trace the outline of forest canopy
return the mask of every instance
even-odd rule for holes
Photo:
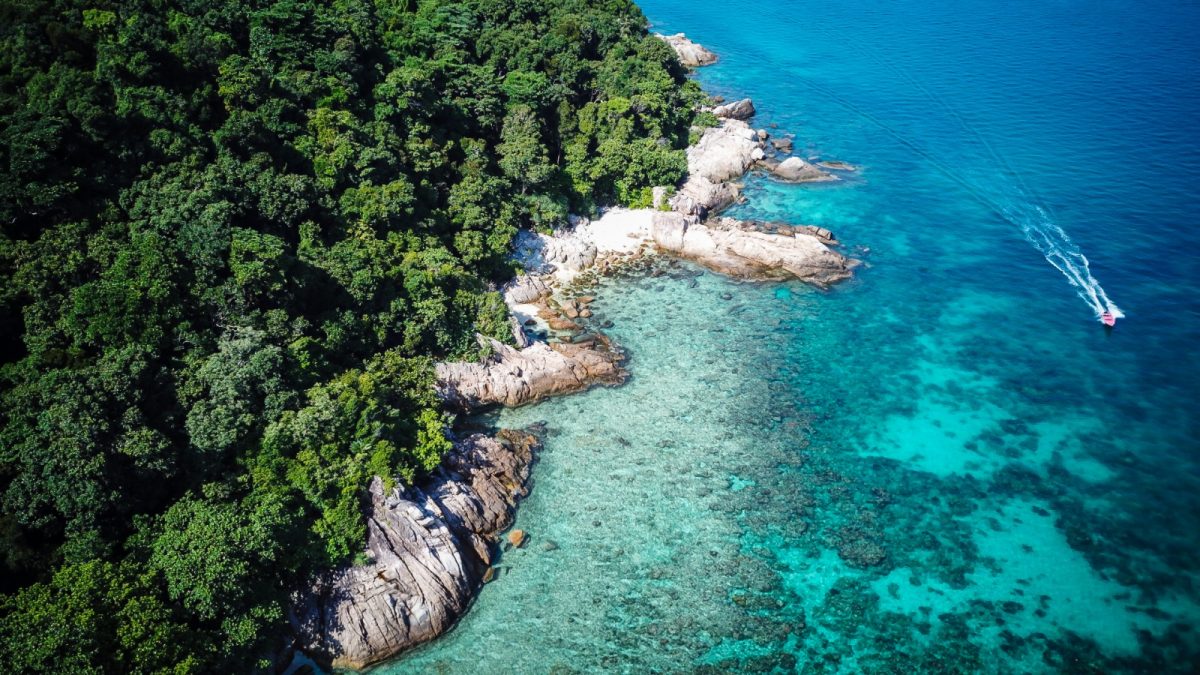
[[[365,546],[364,493],[373,475],[401,485],[435,468],[448,448],[448,417],[432,394],[433,361],[475,356],[475,332],[504,338],[508,319],[496,285],[513,274],[507,254],[519,228],[546,228],[607,203],[646,204],[652,186],[676,184],[686,173],[684,152],[699,91],[629,0],[181,0],[0,0],[0,554],[0,660],[13,672],[208,672],[264,668],[284,631],[287,592],[316,570],[355,561]]]

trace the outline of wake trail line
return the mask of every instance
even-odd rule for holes
[[[798,78],[801,83],[878,127],[890,136],[925,160],[940,173],[960,186],[971,196],[1006,221],[1018,227],[1029,243],[1033,245],[1054,268],[1061,272],[1098,319],[1106,312],[1117,318],[1126,316],[1109,297],[1091,271],[1088,259],[1050,215],[1037,196],[1020,175],[994,146],[942,97],[937,95],[891,61],[875,58],[911,84],[958,122],[959,126],[982,144],[996,166],[995,174],[1005,180],[999,181],[1005,195],[996,198],[952,169],[882,120],[832,91],[805,78]],[[1011,195],[1018,197],[1015,202],[1011,199]]]

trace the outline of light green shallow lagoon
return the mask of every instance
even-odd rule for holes
[[[1066,475],[1084,489],[1114,473],[1083,450],[1076,437],[1086,420],[1022,427],[998,406],[968,393],[998,386],[988,377],[962,369],[953,350],[934,350],[950,359],[915,360],[887,389],[856,391],[854,408],[838,397],[836,379],[848,345],[829,345],[829,322],[854,321],[845,308],[866,287],[858,280],[825,293],[797,284],[738,284],[683,263],[663,262],[669,272],[659,277],[607,279],[596,291],[594,322],[614,321],[609,333],[629,351],[630,382],[496,414],[482,422],[512,428],[545,422],[545,445],[515,524],[532,537],[523,549],[504,551],[497,574],[453,632],[382,667],[385,673],[726,672],[884,672],[910,665],[926,670],[949,668],[1002,672],[1048,672],[1088,656],[1103,659],[1136,658],[1143,640],[1177,641],[1176,616],[1194,616],[1194,605],[1171,593],[1155,597],[1099,574],[1067,538],[1080,523],[1056,519],[1056,507],[1087,508],[1075,495],[1035,487],[1039,476]],[[887,352],[889,317],[859,346],[863,352]],[[993,450],[965,452],[964,444],[983,439]],[[803,385],[822,388],[821,400],[805,400]],[[914,394],[911,408],[897,408],[895,398]],[[863,443],[849,442],[850,429],[865,429]]]
[[[483,672],[539,672],[605,669],[618,671],[671,670],[682,664],[754,648],[737,640],[768,632],[783,642],[803,621],[802,599],[790,593],[746,531],[772,499],[791,504],[794,472],[803,460],[803,447],[794,440],[809,417],[785,396],[782,381],[749,376],[787,344],[791,321],[800,320],[807,289],[797,288],[799,295],[778,300],[772,287],[733,284],[697,269],[678,276],[607,281],[597,293],[595,321],[613,320],[612,336],[627,349],[632,378],[619,389],[599,389],[499,414],[497,424],[513,428],[547,420],[546,445],[534,470],[532,494],[519,507],[516,526],[529,531],[531,543],[503,554],[497,579],[488,585],[459,627],[445,638],[395,664],[402,671],[479,669]],[[744,315],[762,316],[777,305],[788,307],[790,316],[755,325],[741,320]],[[804,530],[803,507],[796,502],[794,518],[783,524],[790,535]]]

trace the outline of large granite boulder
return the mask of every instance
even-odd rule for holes
[[[289,616],[299,648],[325,667],[360,669],[439,635],[448,630],[468,606],[491,562],[497,535],[511,524],[516,502],[525,495],[537,438],[522,432],[502,431],[495,439],[478,433],[457,441],[438,471],[419,486],[387,489],[378,476],[371,482],[367,545],[368,563],[331,571],[318,577],[310,589],[297,594]]]
[[[652,238],[661,250],[695,261],[713,270],[736,278],[755,279],[779,279],[794,278],[822,287],[850,277],[855,262],[830,249],[816,237],[805,232],[795,231],[789,234],[775,234],[742,227],[742,222],[722,217],[701,223],[680,213],[657,213],[651,229]]]
[[[671,200],[671,205],[674,210],[686,215],[691,215],[703,218],[710,212],[718,211],[737,202],[741,198],[740,187],[728,181],[714,182],[703,176],[696,176],[688,179]]]
[[[580,344],[535,342],[525,349],[518,350],[494,340],[480,336],[481,341],[491,350],[491,356],[481,362],[445,362],[436,364],[435,391],[446,404],[462,410],[472,410],[492,405],[517,406],[552,396],[582,391],[596,384],[616,385],[625,381],[627,374],[620,365],[624,357],[607,338],[600,336],[589,342]]]
[[[519,232],[514,243],[514,255],[529,271],[538,274],[545,274],[557,271],[577,272],[590,266],[595,262],[597,251],[595,244],[584,237],[575,235],[572,230],[567,229],[553,236],[525,230]]]
[[[731,182],[741,177],[747,170],[765,157],[764,142],[746,123],[738,120],[723,120],[719,126],[706,129],[700,140],[687,150],[688,178],[670,202],[672,209],[684,214],[704,217],[707,213],[719,210],[737,201],[740,196],[739,187]]]
[[[771,165],[767,167],[771,174],[780,179],[791,182],[816,182],[837,180],[837,178],[798,157],[792,156],[775,165]]]
[[[693,68],[708,65],[716,62],[718,57],[714,53],[702,46],[689,40],[682,32],[671,36],[657,34],[655,35],[672,47],[682,65]]]
[[[688,174],[690,178],[700,176],[714,182],[720,182],[740,178],[757,161],[764,157],[763,141],[759,139],[757,133],[744,122],[737,120],[725,120],[719,126],[706,129],[699,141],[687,149]]]
[[[717,106],[711,111],[717,118],[726,118],[740,120],[747,120],[755,115],[756,111],[752,101],[749,97],[741,100]]]
[[[518,276],[504,286],[503,293],[505,300],[510,304],[521,304],[532,303],[550,294],[551,290],[542,279],[527,274]]]

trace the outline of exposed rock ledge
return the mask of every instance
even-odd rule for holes
[[[798,157],[789,157],[781,161],[768,156],[767,131],[753,129],[748,123],[740,119],[726,118],[717,126],[706,129],[698,142],[687,150],[688,178],[670,202],[672,210],[703,219],[708,213],[721,210],[741,199],[741,188],[735,181],[756,166],[779,179],[791,182],[818,182],[839,180],[835,177]]]
[[[495,439],[478,433],[458,441],[439,471],[419,487],[386,491],[379,477],[371,485],[367,544],[370,563],[333,571],[319,578],[309,591],[298,595],[290,619],[302,649],[324,667],[360,669],[441,634],[465,611],[491,564],[497,535],[511,524],[517,501],[527,494],[527,483],[537,439],[528,433],[504,430]]]
[[[491,405],[518,406],[548,397],[581,391],[595,384],[620,384],[628,375],[620,366],[624,356],[603,336],[597,336],[586,344],[533,342],[528,348],[518,350],[488,338],[481,338],[493,353],[481,363],[447,362],[437,364],[435,388],[440,398],[450,406],[464,410],[472,410]]]
[[[688,176],[684,184],[670,201],[671,208],[682,213],[703,218],[708,212],[719,210],[737,201],[740,197],[740,188],[731,182],[744,174],[757,162],[765,158],[766,153],[757,133],[743,120],[725,119],[719,126],[706,129],[698,142],[687,149]]]
[[[743,222],[727,218],[711,219],[705,223],[696,223],[678,213],[655,213],[651,225],[651,236],[660,249],[697,262],[713,270],[732,277],[748,279],[796,279],[822,287],[850,277],[855,262],[833,251],[815,235],[795,231],[789,234],[769,233],[743,227]]]
[[[816,182],[837,180],[836,177],[823,171],[816,166],[798,157],[792,156],[778,163],[765,163],[764,167],[779,179],[791,182]]]
[[[655,35],[663,40],[674,49],[681,64],[687,67],[697,67],[715,63],[718,59],[717,55],[704,47],[691,41],[682,33],[668,36],[659,34]]]
[[[789,228],[766,232],[732,218],[712,218],[704,222],[677,212],[665,212],[648,209],[610,209],[599,219],[557,235],[530,234],[518,251],[518,258],[527,269],[552,277],[560,284],[569,283],[582,269],[571,264],[585,250],[589,259],[636,254],[651,246],[661,252],[689,259],[720,273],[743,279],[796,279],[823,287],[849,277],[856,262],[828,248],[826,242],[833,243],[832,234],[819,228]],[[526,298],[530,282],[521,280],[505,296]]]

